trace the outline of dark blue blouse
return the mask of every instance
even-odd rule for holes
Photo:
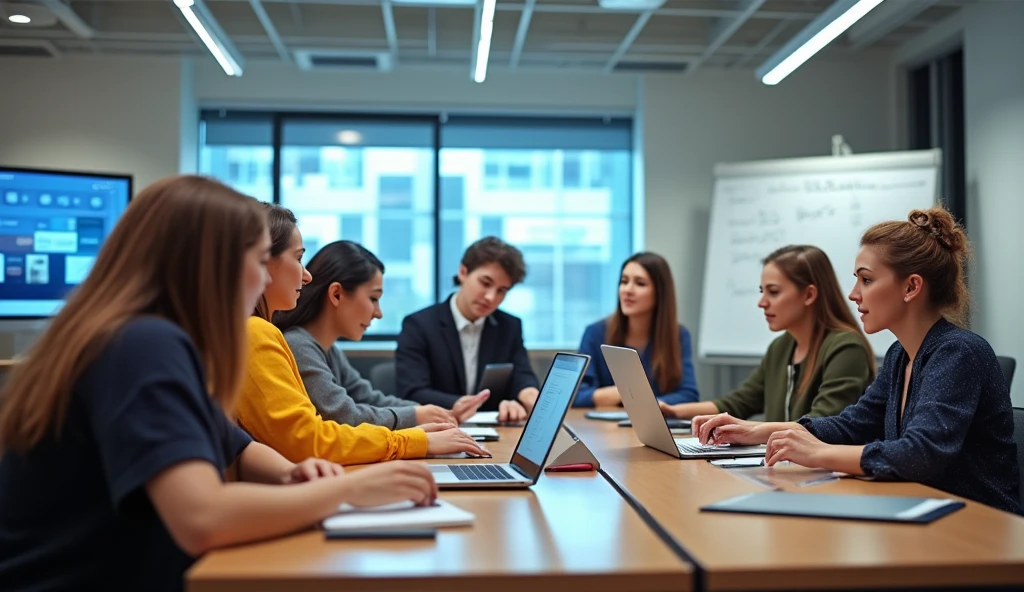
[[[578,352],[590,355],[591,360],[574,401],[574,407],[593,407],[593,393],[597,388],[614,385],[613,379],[605,361],[600,347],[605,341],[606,321],[602,320],[587,326]],[[657,382],[653,377],[652,352],[649,346],[639,353],[653,391],[659,400],[672,404],[698,401],[699,397],[692,359],[692,349],[690,333],[685,327],[679,326],[679,333],[682,370],[682,378],[680,384],[670,392],[662,393]]]
[[[1019,481],[1011,402],[1005,381],[992,348],[983,338],[941,319],[928,332],[914,361],[902,421],[899,412],[907,354],[898,342],[891,346],[877,377],[857,403],[848,407],[837,417],[801,418],[800,423],[823,442],[842,445],[865,445],[861,459],[861,467],[867,475],[880,479],[914,481],[1009,512],[1022,513],[1019,495]]]

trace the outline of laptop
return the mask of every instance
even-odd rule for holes
[[[702,445],[696,437],[682,438],[674,437],[660,408],[656,397],[652,389],[638,353],[633,349],[601,344],[601,350],[629,417],[642,444],[681,459],[703,459],[765,456],[766,446]]]
[[[428,465],[437,483],[440,488],[458,488],[491,489],[526,488],[535,484],[541,474],[562,423],[580,384],[590,360],[588,355],[569,353],[557,353],[543,384],[533,410],[529,417],[509,463],[493,464],[472,464]]]

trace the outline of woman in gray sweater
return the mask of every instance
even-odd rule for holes
[[[486,399],[486,395],[462,397],[451,411],[434,405],[423,405],[383,393],[361,376],[335,344],[339,338],[360,341],[373,320],[382,318],[379,301],[383,293],[383,264],[369,251],[352,241],[336,241],[325,246],[311,259],[307,267],[313,277],[312,282],[303,287],[296,308],[275,314],[273,322],[283,333],[294,355],[303,381],[312,403],[323,418],[354,426],[367,422],[397,430],[431,423],[454,424],[471,416]]]

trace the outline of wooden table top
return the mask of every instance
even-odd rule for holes
[[[444,491],[440,497],[476,515],[476,523],[469,527],[440,529],[436,541],[325,541],[321,531],[310,531],[272,541],[212,552],[199,561],[187,575],[188,589],[193,592],[246,590],[252,592],[274,589],[333,590],[355,587],[359,589],[478,590],[562,590],[569,584],[591,590],[692,590],[693,570],[654,533],[602,476],[595,473],[544,474],[530,490]],[[521,428],[499,428],[502,440],[488,444],[498,463],[507,461],[518,439]]]
[[[699,512],[700,507],[741,494],[768,490],[701,460],[680,460],[640,444],[632,429],[618,427],[615,423],[584,419],[582,410],[571,410],[566,422],[600,459],[602,470],[649,512],[702,569],[707,590],[773,590],[913,586],[1024,585],[1024,519],[970,501],[965,508],[928,525],[904,524]],[[951,497],[947,494],[915,483],[887,483],[845,479],[804,488],[785,487],[789,490],[822,493]]]

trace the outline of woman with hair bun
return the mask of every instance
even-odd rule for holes
[[[1021,513],[1017,457],[1009,392],[992,348],[983,338],[959,326],[965,320],[969,294],[963,273],[969,249],[967,236],[946,209],[937,207],[911,211],[907,221],[891,221],[874,225],[864,233],[854,269],[857,280],[849,298],[856,303],[867,334],[889,329],[898,339],[888,351],[877,377],[859,400],[836,417],[804,418],[792,423],[740,423],[725,415],[694,418],[694,431],[702,442],[727,443],[767,443],[766,463],[769,467],[783,461],[886,480],[914,481],[1009,512]]]

